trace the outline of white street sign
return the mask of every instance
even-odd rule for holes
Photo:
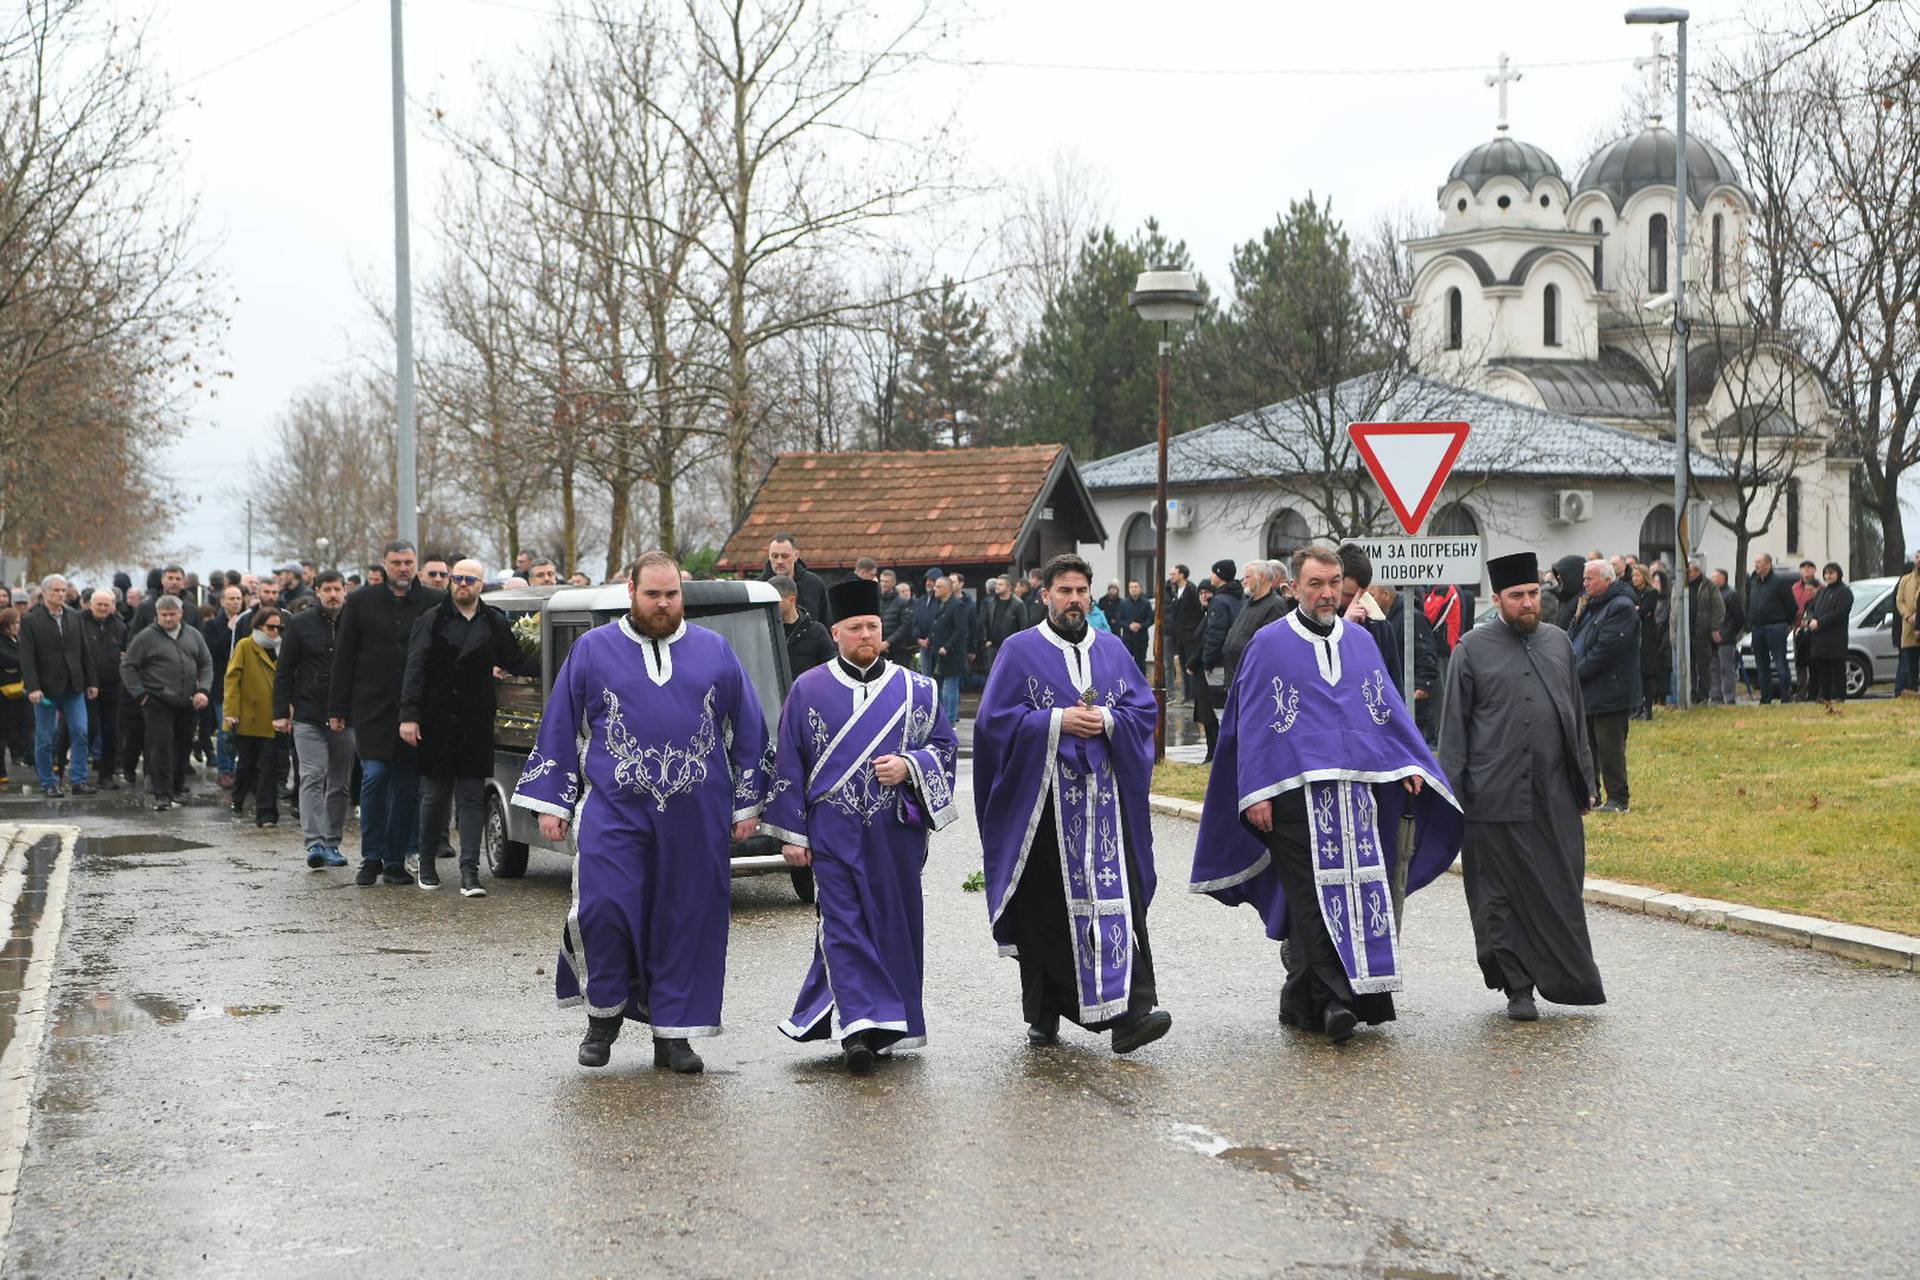
[[[1393,587],[1456,584],[1478,584],[1482,573],[1481,539],[1477,536],[1431,537],[1354,539],[1372,561],[1373,583]]]

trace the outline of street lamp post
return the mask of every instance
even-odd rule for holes
[[[395,305],[397,451],[396,482],[396,536],[409,541],[416,540],[418,525],[415,386],[412,343],[412,307],[404,68],[402,0],[391,0],[390,10],[396,286]]]
[[[1171,357],[1170,324],[1191,322],[1203,299],[1192,274],[1169,265],[1153,267],[1139,276],[1128,304],[1143,320],[1162,326],[1158,352],[1158,410],[1156,496],[1154,513],[1156,578],[1153,681],[1157,712],[1155,732],[1155,762],[1165,756],[1166,688],[1165,656],[1167,573],[1167,508]]]
[[[1688,426],[1688,322],[1686,312],[1685,274],[1687,258],[1688,165],[1687,160],[1687,42],[1689,11],[1680,8],[1658,7],[1630,9],[1624,18],[1629,25],[1675,25],[1676,33],[1675,140],[1676,144],[1674,240],[1672,296],[1672,321],[1676,341],[1674,514],[1676,535],[1676,589],[1673,652],[1676,705],[1683,710],[1692,705],[1691,604],[1687,572],[1692,540],[1688,514],[1690,479],[1690,440]]]

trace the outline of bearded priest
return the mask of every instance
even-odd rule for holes
[[[1250,902],[1261,912],[1269,938],[1290,942],[1291,960],[1281,994],[1279,1020],[1345,1042],[1359,1023],[1380,1024],[1395,1018],[1392,992],[1403,986],[1395,891],[1403,876],[1407,894],[1422,887],[1448,868],[1459,851],[1463,820],[1455,798],[1392,681],[1375,638],[1338,614],[1343,564],[1333,548],[1312,545],[1294,554],[1297,609],[1256,634],[1244,651],[1229,698],[1207,792],[1189,889],[1230,905]]]
[[[1522,1023],[1538,1019],[1535,992],[1556,1003],[1588,1005],[1604,1003],[1603,983],[1593,956],[1583,904],[1585,854],[1583,821],[1595,789],[1577,664],[1568,636],[1556,626],[1540,625],[1540,576],[1535,555],[1526,551],[1493,559],[1487,565],[1499,617],[1463,636],[1450,664],[1440,755],[1466,806],[1467,826],[1462,870],[1480,966],[1488,988],[1505,992],[1509,1017]]]
[[[1157,996],[1145,921],[1155,884],[1149,804],[1157,704],[1122,641],[1088,626],[1092,573],[1084,559],[1067,553],[1053,558],[1040,570],[1046,619],[1006,639],[997,655],[975,720],[973,742],[975,808],[983,846],[989,920],[1002,954],[1018,957],[1029,1044],[1054,1044],[1061,1016],[1092,1032],[1112,1031],[1112,1050],[1125,1054],[1161,1038],[1171,1026],[1171,1014],[1155,1008]]]
[[[774,782],[761,830],[779,840],[788,863],[814,869],[818,928],[811,961],[793,1012],[778,1028],[797,1042],[839,1038],[849,1072],[866,1075],[879,1057],[927,1042],[923,1011],[924,931],[921,877],[931,833],[957,818],[953,789],[957,742],[932,681],[884,658],[879,583],[857,578],[834,584],[827,592],[836,657],[796,678],[781,715]]]
[[[534,749],[516,786],[513,804],[537,812],[543,839],[570,839],[575,858],[572,899],[556,968],[556,993],[564,1007],[585,1003],[590,1025],[577,1057],[582,1066],[605,1067],[624,1018],[651,1025],[655,1065],[693,1074],[704,1067],[688,1040],[719,1035],[729,926],[731,843],[751,837],[763,806],[772,754],[757,696],[743,665],[728,643],[713,631],[685,623],[679,566],[673,558],[655,550],[639,557],[629,573],[630,613],[615,624],[593,628],[576,641],[555,676]]]

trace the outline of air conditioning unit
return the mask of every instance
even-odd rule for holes
[[[1192,528],[1195,514],[1193,501],[1184,499],[1170,498],[1166,502],[1167,516],[1167,529],[1172,530],[1188,530]]]
[[[1563,490],[1552,493],[1548,516],[1549,523],[1566,524],[1585,522],[1591,519],[1593,500],[1592,491],[1580,490]]]

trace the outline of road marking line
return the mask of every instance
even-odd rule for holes
[[[56,836],[61,843],[48,879],[45,899],[19,995],[13,1038],[0,1056],[0,1270],[6,1264],[12,1213],[28,1137],[35,1073],[46,1023],[53,966],[64,922],[65,900],[80,829],[72,826],[34,825],[0,829],[8,836],[0,892],[10,913],[25,885],[27,850],[47,836]]]

